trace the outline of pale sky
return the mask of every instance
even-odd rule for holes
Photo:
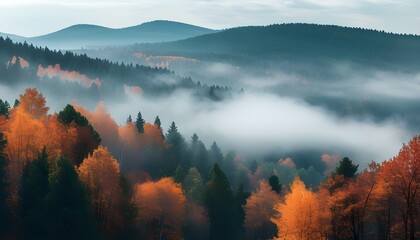
[[[420,0],[258,0],[118,0],[0,0],[0,32],[25,36],[35,36],[49,33],[71,25],[82,23],[94,24],[116,28],[131,26],[150,21],[163,19],[183,22],[210,28],[219,29],[249,25],[266,25],[276,23],[286,23],[297,22],[329,24],[358,27],[372,28],[391,32],[420,34]]]

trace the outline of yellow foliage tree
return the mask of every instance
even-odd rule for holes
[[[278,237],[275,239],[288,240],[307,240],[326,239],[322,232],[320,208],[316,194],[306,188],[304,183],[297,176],[291,186],[291,192],[286,195],[284,201],[276,204],[274,208],[278,214],[270,220],[277,225],[278,231]]]
[[[85,159],[78,169],[78,172],[81,179],[87,186],[89,190],[92,202],[95,217],[97,218],[100,224],[100,230],[107,233],[114,233],[122,228],[123,221],[123,217],[121,213],[122,208],[121,207],[123,196],[122,188],[119,183],[120,181],[120,171],[118,163],[104,146],[99,146],[93,153],[92,155]]]

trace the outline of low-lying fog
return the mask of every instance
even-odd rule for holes
[[[121,99],[111,99],[106,96],[102,96],[105,105],[113,118],[120,124],[124,124],[129,114],[134,118],[140,110],[145,120],[152,123],[158,114],[165,132],[173,120],[187,141],[196,132],[208,148],[215,140],[225,153],[230,150],[234,150],[246,159],[254,158],[266,154],[277,153],[282,157],[281,153],[285,153],[312,150],[322,153],[348,156],[358,162],[364,164],[372,160],[383,161],[397,154],[402,144],[418,133],[418,118],[420,93],[420,75],[408,75],[400,73],[377,72],[365,75],[357,74],[357,70],[352,70],[353,76],[334,81],[309,79],[277,72],[258,78],[254,75],[242,73],[238,74],[238,68],[221,64],[209,66],[209,79],[224,76],[229,79],[223,85],[232,85],[235,91],[240,87],[244,88],[245,92],[223,101],[198,100],[191,92],[178,90],[168,96],[152,97],[126,92],[121,94]],[[47,89],[42,90],[52,111],[58,111],[73,100],[91,110],[99,103],[75,97],[61,96]],[[15,90],[0,85],[1,98],[12,102],[29,86],[20,86]]]

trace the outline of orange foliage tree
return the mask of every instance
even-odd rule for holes
[[[367,169],[366,169],[356,177],[352,179],[346,179],[343,186],[337,189],[332,195],[329,203],[333,205],[335,209],[340,209],[341,219],[340,234],[340,238],[363,239],[364,235],[364,227],[371,209],[369,207],[374,205],[372,196],[377,184],[377,174],[379,167],[378,163],[372,162]]]
[[[17,195],[23,170],[27,162],[36,158],[41,151],[43,146],[47,145],[46,141],[48,140],[46,129],[41,119],[44,120],[47,116],[47,112],[49,108],[45,106],[45,98],[33,88],[31,88],[26,90],[25,94],[20,96],[19,100],[21,104],[17,107],[11,110],[8,119],[4,120],[1,125],[2,129],[0,129],[4,133],[8,143],[5,153],[9,161],[7,173],[10,184],[11,200],[12,204],[17,203]]]
[[[121,212],[122,208],[122,201],[123,197],[122,189],[119,183],[120,181],[120,175],[119,164],[105,147],[99,146],[93,153],[92,155],[87,157],[79,167],[78,172],[81,179],[86,185],[89,190],[92,202],[94,214],[99,223],[100,230],[109,234],[116,233],[117,231],[122,229],[123,217]]]
[[[40,93],[34,88],[29,88],[25,90],[25,94],[20,96],[19,103],[20,108],[34,118],[39,119],[46,116],[49,109],[49,107],[46,107],[46,101],[43,95]]]
[[[419,219],[420,214],[417,213],[420,208],[419,196],[420,186],[420,136],[415,136],[408,144],[404,144],[398,155],[390,160],[383,163],[382,167],[381,176],[384,182],[391,191],[394,199],[398,202],[397,206],[400,213],[403,224],[402,234],[400,236],[397,231],[395,237],[406,239],[413,240],[420,236],[418,234],[420,224]]]
[[[75,103],[72,104],[76,111],[80,112],[84,116],[85,116],[92,125],[95,130],[100,134],[102,140],[102,144],[108,148],[114,155],[118,152],[119,132],[118,126],[116,122],[110,115],[106,107],[102,101],[101,101],[93,112],[89,111],[83,107]]]
[[[181,185],[174,182],[172,178],[163,178],[156,182],[147,182],[136,186],[135,193],[135,201],[139,210],[139,219],[140,223],[146,226],[147,231],[145,234],[147,239],[183,239],[181,227],[184,221],[185,208],[186,198],[182,192]]]
[[[297,176],[291,185],[291,192],[286,195],[284,201],[276,204],[274,208],[278,214],[270,220],[278,227],[278,237],[274,239],[293,240],[305,240],[326,239],[325,232],[323,228],[322,219],[320,212],[320,208],[317,196],[310,190],[306,189],[305,184]]]
[[[275,212],[274,207],[279,200],[279,195],[273,191],[270,185],[265,180],[261,180],[257,191],[252,193],[250,197],[247,199],[245,207],[245,227],[248,232],[249,237],[252,239],[268,239],[274,237],[276,234],[277,229],[270,220],[275,216]],[[274,234],[269,235],[274,231]]]

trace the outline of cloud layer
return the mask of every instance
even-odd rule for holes
[[[195,132],[209,146],[214,140],[227,149],[225,151],[232,149],[244,154],[262,154],[274,151],[297,151],[305,149],[317,149],[325,152],[350,153],[361,161],[366,162],[373,160],[381,161],[389,158],[397,153],[402,143],[409,137],[403,125],[394,122],[376,123],[369,120],[357,120],[349,118],[339,118],[322,108],[310,106],[304,102],[287,98],[283,98],[269,94],[249,93],[234,99],[215,104],[204,101],[198,101],[186,92],[178,92],[165,99],[129,98],[125,103],[107,103],[112,116],[116,116],[118,122],[123,123],[129,114],[134,115],[139,109],[146,120],[152,122],[155,116],[159,115],[164,129],[167,129],[171,121],[175,121],[181,132],[188,139]]]

